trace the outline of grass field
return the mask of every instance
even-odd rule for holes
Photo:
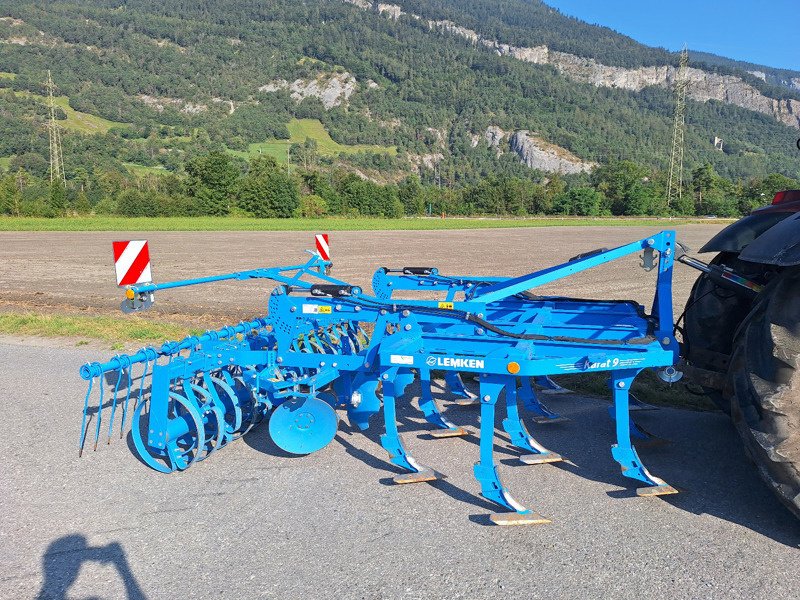
[[[98,316],[94,317],[27,313],[0,313],[0,334],[20,336],[51,337],[65,337],[80,340],[98,340],[116,345],[127,342],[138,342],[144,344],[161,343],[168,340],[178,340],[189,335],[196,335],[203,332],[173,324],[145,320],[135,316],[123,318],[119,317]]]
[[[298,143],[303,144],[308,137],[317,141],[318,154],[325,156],[336,156],[342,153],[350,153],[367,152],[396,154],[396,147],[392,147],[373,145],[343,145],[336,142],[332,139],[322,123],[316,119],[292,119],[287,125],[290,135],[290,140],[276,140],[250,144],[247,152],[237,151],[231,151],[232,154],[246,158],[261,155],[271,156],[284,165],[287,161],[287,151],[292,144]]]
[[[551,217],[520,219],[496,218],[415,218],[393,219],[371,218],[325,218],[261,219],[238,217],[191,217],[135,218],[97,216],[93,217],[75,217],[52,219],[28,217],[0,217],[0,231],[321,231],[418,230],[520,228],[563,226],[593,226],[614,227],[637,226],[660,227],[709,222],[701,219],[662,219],[654,218],[632,219],[610,218],[555,218]],[[724,220],[716,219],[714,223],[720,223]]]
[[[113,127],[123,127],[128,125],[126,123],[114,122],[92,114],[77,111],[69,106],[69,98],[65,96],[54,97],[55,104],[63,110],[66,115],[66,119],[58,122],[64,128],[86,134],[106,133]],[[28,92],[16,91],[13,93],[34,99],[45,104],[48,102],[46,97]]]

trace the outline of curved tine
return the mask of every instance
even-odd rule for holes
[[[96,451],[100,434],[101,423],[102,419],[102,413],[104,398],[104,388],[102,378],[98,379],[98,383],[100,390],[99,406],[98,406],[96,427],[94,445],[94,451]]]
[[[317,353],[325,354],[328,353],[323,346],[323,344],[317,334],[316,330],[312,330],[308,335],[311,337],[309,341],[312,348],[317,350]]]
[[[358,337],[358,331],[351,321],[345,324],[345,333],[350,343],[354,353],[358,353],[362,350],[362,346],[360,341]]]
[[[242,421],[242,412],[239,399],[235,392],[224,379],[207,374],[210,385],[207,386],[215,402],[219,402],[226,407],[225,415],[233,417],[233,422],[229,425],[226,418],[226,428],[231,436],[241,427]],[[219,392],[220,388],[226,397],[222,397]]]
[[[157,457],[167,460],[168,465],[157,460],[144,443],[141,436],[141,426],[142,412],[144,408],[150,402],[142,402],[135,409],[132,416],[132,427],[131,434],[135,450],[139,457],[146,465],[159,472],[166,473],[171,473],[177,469],[172,465],[168,452],[165,450],[157,450]]]
[[[234,392],[240,403],[243,399],[235,392],[238,387],[248,392],[250,408],[248,415],[242,412],[242,422],[244,423],[246,418],[247,426],[238,433],[234,439],[238,439],[248,433],[256,423],[255,418],[257,408],[257,404],[255,397],[249,389],[241,375],[233,376],[226,370],[222,370],[222,374],[224,379],[227,384]]]
[[[87,432],[88,405],[95,377],[89,379],[87,391],[85,397],[81,425],[81,431],[79,443],[79,457],[81,457],[85,443],[85,439]]]
[[[149,359],[145,356],[143,371],[140,382],[140,386],[139,393],[135,401],[134,406],[134,411],[141,401],[143,396],[144,382],[148,374],[149,364]]]
[[[341,337],[337,334],[334,339],[333,331],[336,325],[333,325],[328,328],[321,329],[322,335],[321,339],[326,348],[328,353],[337,354],[342,354],[341,341]]]
[[[341,338],[346,340],[351,353],[356,355],[360,350],[360,346],[357,339],[357,335],[356,331],[351,322],[344,322],[342,330],[343,338]]]
[[[299,335],[297,339],[296,337],[292,342],[290,346],[290,350],[297,352],[303,352],[300,348],[299,339]]]
[[[126,395],[123,406],[123,410],[121,423],[120,428],[120,439],[122,439],[126,421],[131,390],[133,384],[132,371],[132,366],[129,360],[126,369],[128,380],[126,387]]]
[[[317,354],[321,352],[321,349],[316,341],[313,336],[314,334],[313,330],[304,334],[304,351],[308,353],[313,353]]]
[[[347,339],[343,334],[341,324],[334,324],[324,330],[324,335],[331,347],[333,352],[340,355],[346,353],[345,346],[345,339]]]
[[[107,437],[107,445],[109,445],[111,439],[114,421],[118,398],[118,392],[120,384],[122,378],[120,370],[117,370],[117,380],[115,385],[112,404]],[[119,363],[121,357],[118,355],[116,357]]]
[[[187,399],[176,392],[170,392],[170,396],[176,403],[181,405],[185,411],[189,414],[195,427],[196,436],[194,438],[194,454],[190,460],[186,461],[185,455],[193,449],[191,448],[182,451],[180,458],[175,454],[177,447],[177,439],[173,441],[172,448],[168,448],[168,456],[173,464],[173,470],[183,470],[187,469],[195,463],[200,457],[206,444],[205,433],[205,429],[201,415],[195,405]],[[177,414],[176,417],[181,418]]]
[[[223,414],[219,407],[215,405],[209,392],[205,389],[194,383],[184,380],[183,386],[186,397],[195,402],[201,416],[210,415],[207,422],[205,422],[204,431],[206,427],[213,430],[206,432],[207,436],[206,443],[203,447],[206,453],[199,457],[198,460],[205,460],[218,449],[226,445],[226,441],[225,422]],[[195,394],[199,394],[203,399],[201,403]],[[211,421],[212,416],[217,424],[215,425]],[[207,435],[212,433],[216,434],[212,438]],[[216,432],[211,428],[216,427]]]
[[[361,346],[361,350],[369,346],[370,341],[370,337],[359,323],[357,326],[357,335],[359,338],[359,343]]]

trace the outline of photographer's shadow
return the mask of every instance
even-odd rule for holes
[[[145,596],[133,574],[122,546],[117,541],[104,546],[89,546],[84,535],[72,534],[57,539],[49,545],[43,556],[44,581],[37,597],[40,600],[55,600],[67,598],[67,592],[77,579],[82,565],[86,562],[95,562],[115,567],[123,582],[128,600],[145,600]]]

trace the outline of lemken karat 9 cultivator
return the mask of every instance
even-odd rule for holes
[[[644,369],[659,369],[664,379],[675,380],[678,346],[673,335],[671,277],[676,248],[674,231],[666,231],[612,250],[603,249],[575,257],[569,262],[516,278],[484,278],[441,275],[436,268],[380,268],[373,277],[373,295],[329,275],[332,263],[317,251],[305,264],[161,284],[147,283],[127,286],[123,310],[130,312],[150,307],[156,291],[229,279],[265,278],[278,284],[270,294],[268,315],[237,325],[82,367],[81,376],[89,382],[83,413],[80,448],[88,442],[95,448],[104,435],[110,440],[117,412],[121,412],[119,431],[123,436],[130,411],[133,446],[144,463],[163,473],[186,469],[234,440],[268,417],[270,435],[277,447],[294,454],[308,454],[324,448],[337,434],[339,408],[362,431],[370,426],[370,418],[382,412],[384,432],[380,440],[392,463],[405,471],[393,479],[397,483],[432,481],[441,475],[416,461],[404,444],[396,420],[396,402],[409,400],[405,389],[417,379],[420,386],[419,409],[433,429],[433,438],[470,434],[443,416],[431,390],[432,372],[440,372],[461,404],[479,404],[479,460],[473,469],[484,496],[507,511],[490,516],[497,525],[547,522],[513,498],[502,482],[493,454],[496,405],[502,400],[505,417],[501,424],[524,464],[555,462],[562,458],[532,438],[519,412],[518,399],[536,415],[536,421],[560,418],[538,401],[532,381],[553,387],[547,376],[602,371],[609,374],[617,439],[611,450],[624,475],[643,484],[639,495],[671,494],[676,490],[647,471],[631,442],[631,435],[642,436],[629,417],[629,389],[634,378]],[[652,312],[632,301],[603,301],[532,295],[531,289],[638,252],[645,270],[658,269]],[[466,390],[460,374],[470,373],[480,382],[477,398]],[[415,291],[440,299],[413,299]],[[97,408],[89,404],[94,396],[100,396]]]

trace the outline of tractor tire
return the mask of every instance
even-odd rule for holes
[[[702,273],[695,282],[686,305],[684,316],[684,344],[683,355],[692,365],[698,368],[723,374],[727,373],[735,332],[752,308],[752,300],[746,296],[740,295],[728,289],[718,286],[706,273]],[[716,256],[710,264],[728,266],[744,276],[758,279],[763,270],[763,266],[739,260],[737,253],[725,252]],[[729,415],[732,390],[702,386],[704,391],[719,409]]]
[[[752,310],[736,335],[729,373],[735,395],[731,402],[731,416],[748,452],[763,478],[787,507],[800,519],[800,267],[792,267],[777,275],[759,296]]]

